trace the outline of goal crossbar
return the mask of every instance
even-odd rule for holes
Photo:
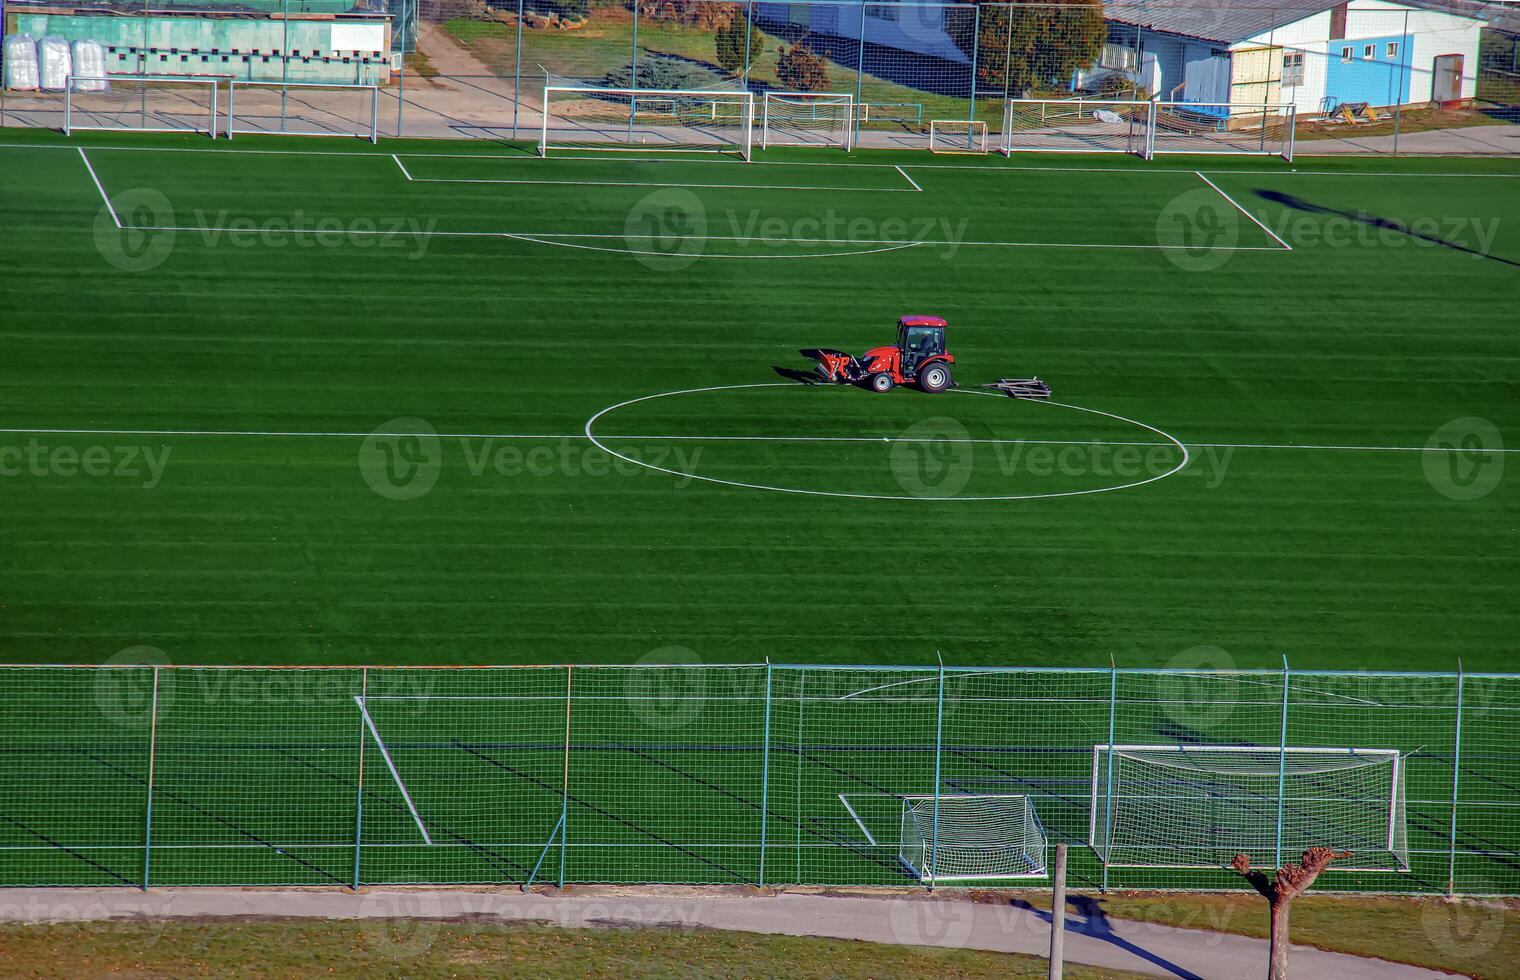
[[[751,156],[755,96],[747,90],[720,89],[698,90],[616,88],[592,86],[548,85],[544,86],[538,154],[545,157],[554,149],[574,148],[578,150],[735,153],[747,161]]]

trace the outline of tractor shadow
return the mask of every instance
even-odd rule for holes
[[[815,372],[773,365],[772,370],[782,378],[808,386],[816,386],[826,384]]]
[[[1067,906],[1082,917],[1078,919],[1066,918],[1065,931],[1069,934],[1076,934],[1108,943],[1146,961],[1169,975],[1186,980],[1204,980],[1204,978],[1115,932],[1098,899],[1079,895],[1075,896],[1067,895]],[[1053,920],[1052,912],[1036,907],[1023,899],[1012,899],[1009,905],[1033,915],[1048,924]]]
[[[1503,257],[1494,255],[1435,235],[1417,231],[1399,220],[1381,217],[1364,212],[1354,212],[1316,204],[1290,194],[1273,190],[1258,189],[1255,193],[1261,198],[1290,209],[1310,214],[1340,217],[1375,229],[1391,231],[1419,241],[1519,268],[1520,263]]]

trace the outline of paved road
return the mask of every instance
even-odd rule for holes
[[[125,889],[0,889],[0,921],[41,922],[153,917],[312,917],[377,920],[376,932],[400,957],[428,941],[430,919],[466,919],[487,922],[545,922],[570,927],[618,925],[716,929],[1042,955],[1048,950],[1048,914],[1013,904],[983,904],[921,896],[758,895],[714,889],[577,887],[566,894],[522,894],[515,890],[428,889],[368,889],[356,894],[338,890],[156,889],[146,893]],[[1160,976],[1228,980],[1263,976],[1268,952],[1263,940],[1084,915],[1080,909],[1068,917],[1067,961]],[[1449,974],[1298,946],[1293,953],[1295,977],[1343,980],[1392,980],[1443,977]],[[405,928],[380,920],[413,919]]]

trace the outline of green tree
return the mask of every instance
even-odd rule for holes
[[[798,92],[828,91],[830,83],[827,72],[827,59],[798,43],[788,49],[783,46],[778,57],[777,76],[782,87]]]
[[[1016,97],[1020,92],[1067,88],[1075,71],[1096,65],[1107,38],[1102,0],[1070,0],[1056,7],[1040,0],[1001,2],[981,5],[979,25],[974,10],[947,12],[947,26],[958,47],[969,56],[976,53],[978,90],[1007,91]],[[977,0],[961,0],[971,6]]]
[[[764,48],[764,35],[757,29],[747,24],[743,16],[735,16],[715,33],[716,62],[730,72],[741,72],[747,64],[758,60]]]

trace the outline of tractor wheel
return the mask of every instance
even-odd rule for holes
[[[926,393],[937,393],[945,390],[952,385],[952,376],[949,366],[941,362],[936,362],[923,369],[919,374],[918,385]]]
[[[872,390],[879,393],[885,393],[890,391],[894,386],[895,382],[889,373],[882,372],[872,375],[869,380],[869,385]]]

